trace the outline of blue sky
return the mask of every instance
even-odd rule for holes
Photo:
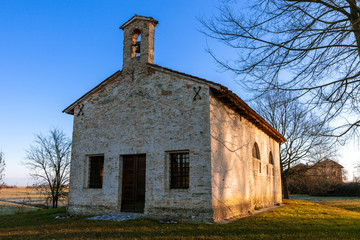
[[[159,21],[159,25],[156,27],[154,63],[180,71],[222,83],[239,93],[239,88],[233,81],[231,73],[221,73],[217,71],[217,66],[205,50],[208,45],[217,45],[217,43],[205,37],[199,30],[201,26],[197,18],[203,16],[211,16],[216,10],[216,1],[206,0],[182,1],[146,1],[104,0],[100,1],[86,0],[23,0],[0,0],[0,81],[1,85],[0,104],[1,113],[0,124],[0,148],[5,153],[6,163],[6,183],[25,185],[29,183],[27,170],[22,163],[25,157],[25,150],[28,149],[37,133],[47,133],[52,126],[62,128],[70,137],[72,132],[72,116],[62,113],[63,109],[96,85],[122,67],[122,50],[123,32],[118,28],[135,14],[149,16]],[[221,52],[230,54],[231,50],[224,48]]]
[[[217,11],[215,0],[176,0],[166,1],[154,0],[150,1],[140,0],[135,1],[123,0],[23,0],[0,0],[0,81],[1,85],[0,100],[0,148],[5,153],[6,163],[6,183],[24,185],[31,183],[28,179],[28,172],[22,163],[25,157],[25,150],[28,149],[37,133],[47,133],[52,126],[62,128],[70,137],[72,132],[72,116],[62,113],[62,110],[106,78],[122,67],[122,50],[123,32],[118,28],[135,14],[152,17],[160,22],[156,28],[154,63],[166,67],[221,83],[244,98],[239,86],[234,81],[232,73],[220,72],[217,66],[205,49],[208,45],[224,56],[234,54],[232,50],[228,49],[199,32],[201,25],[197,19],[202,16],[210,16]]]

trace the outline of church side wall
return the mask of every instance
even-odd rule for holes
[[[212,183],[212,203],[214,214],[214,221],[220,221],[220,220],[247,214],[255,209],[274,205],[281,202],[281,184],[279,154],[279,144],[240,115],[226,106],[211,93],[210,98],[211,147]],[[260,152],[260,160],[252,157],[252,149],[255,142],[257,142]],[[269,164],[269,155],[271,150],[275,164]]]
[[[142,69],[133,71],[123,72],[122,77],[109,84],[84,102],[83,114],[79,114],[79,106],[75,110],[74,119],[73,146],[70,183],[69,204],[68,211],[77,214],[92,214],[110,212],[120,212],[122,187],[122,156],[130,154],[146,154],[146,169],[145,214],[155,217],[178,219],[190,219],[194,221],[211,221],[212,217],[211,192],[211,168],[209,94],[209,89],[206,85],[182,78],[175,74],[170,74],[146,68]],[[188,189],[170,189],[170,165],[169,154],[173,151],[188,151],[190,158],[190,177]],[[99,189],[88,188],[89,170],[88,156],[104,154],[103,188]],[[201,100],[198,96],[194,101],[195,90],[200,88]]]

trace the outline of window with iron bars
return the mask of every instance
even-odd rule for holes
[[[103,182],[103,176],[104,160],[104,156],[93,156],[89,157],[90,168],[89,181],[89,188],[102,188]]]
[[[170,178],[170,188],[173,189],[185,189],[189,188],[189,153],[187,152],[183,152],[181,153],[170,153],[170,171],[171,169]]]

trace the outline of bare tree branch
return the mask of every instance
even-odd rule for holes
[[[203,33],[222,42],[238,53],[224,59],[219,58],[219,54],[210,49],[211,54],[221,67],[237,74],[242,87],[254,94],[254,99],[274,90],[291,91],[294,99],[299,99],[308,104],[308,108],[316,109],[318,116],[325,118],[335,126],[332,137],[357,136],[360,117],[359,111],[360,61],[360,12],[359,1],[353,0],[255,0],[249,2],[248,8],[238,8],[235,1],[226,1],[219,9],[219,13],[211,19],[200,19],[204,27]],[[346,123],[338,121],[339,117],[349,119]]]
[[[4,154],[0,149],[0,190],[4,184],[3,180],[5,175],[5,159]]]
[[[281,144],[280,153],[280,163],[284,197],[288,198],[289,194],[287,188],[287,178],[294,173],[291,170],[293,166],[300,163],[309,162],[314,163],[322,160],[325,158],[330,158],[336,155],[336,142],[334,138],[327,136],[332,134],[330,128],[313,113],[305,108],[299,100],[289,101],[293,98],[290,93],[278,91],[266,94],[262,99],[258,99],[256,107],[257,112],[267,121],[280,133],[287,139],[287,142]]]
[[[51,197],[53,208],[57,207],[59,197],[63,194],[64,186],[68,183],[69,177],[69,172],[71,156],[71,141],[63,132],[58,129],[51,129],[48,136],[37,135],[34,141],[35,143],[27,152],[26,161],[25,163],[31,171],[31,176],[39,181],[40,185],[47,185],[51,192]]]

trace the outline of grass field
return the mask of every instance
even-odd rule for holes
[[[360,198],[356,197],[317,197],[305,195],[293,195],[295,196],[291,196],[291,199],[299,200],[303,200],[320,203],[326,205],[340,208],[352,211],[360,212]],[[360,240],[360,235],[359,238]]]
[[[64,219],[56,219],[55,217],[65,211],[65,208],[34,211],[25,213],[0,216],[0,239],[360,239],[360,213],[358,207],[353,208],[349,205],[359,206],[360,200],[353,199],[342,202],[340,201],[323,201],[319,203],[296,200],[285,200],[283,206],[264,213],[235,221],[228,224],[192,224],[188,223],[170,224],[162,224],[158,221],[145,219],[141,219],[119,222],[86,220],[80,217],[75,217]]]
[[[45,201],[49,193],[44,192],[40,192],[39,190],[32,188],[2,188],[0,191],[0,215],[13,213],[30,211],[38,209],[38,208],[30,206],[38,204],[46,206],[49,203]],[[67,204],[66,199],[59,202],[59,206],[63,206]],[[25,203],[23,204],[16,204],[18,203]]]
[[[346,201],[351,200],[355,200],[355,202],[360,199],[359,197],[321,197],[317,196],[303,195],[292,195],[291,194],[290,199],[297,200],[302,200],[314,202],[331,201],[340,201],[344,200]]]

